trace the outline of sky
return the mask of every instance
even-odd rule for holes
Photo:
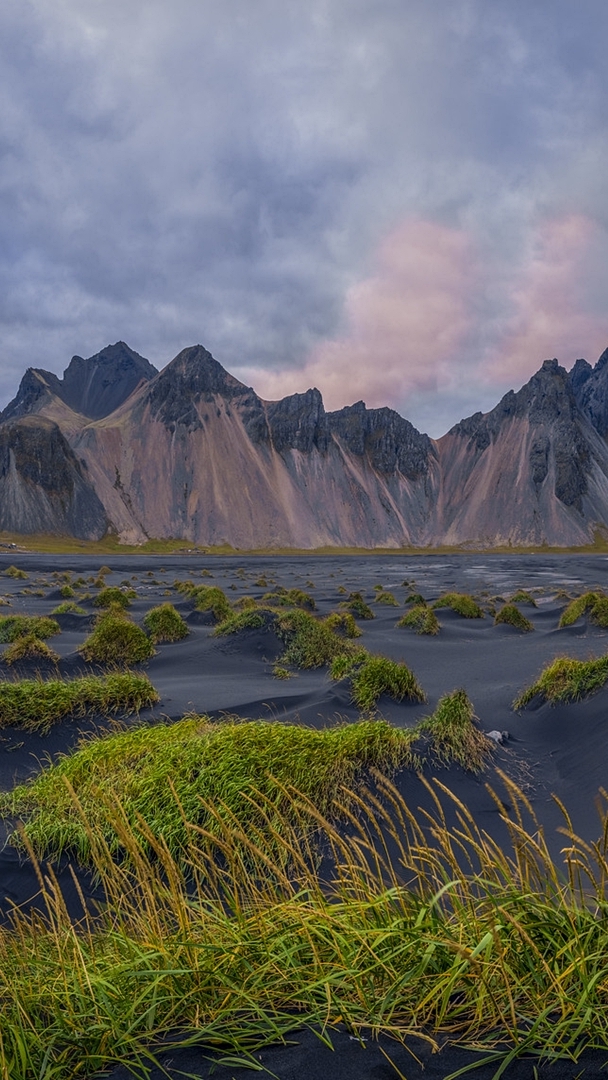
[[[330,409],[362,399],[371,407],[390,405],[435,438],[476,409],[487,410],[510,388],[518,388],[550,356],[569,368],[580,355],[594,363],[608,344],[608,71],[605,59],[608,13],[603,0],[351,0],[33,0],[2,0],[0,21],[0,406],[11,398],[27,365],[62,373],[73,354],[89,356],[121,339],[161,368],[184,347],[201,342],[225,367],[270,400],[317,385]]]

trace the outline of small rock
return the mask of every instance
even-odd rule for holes
[[[486,733],[487,737],[499,745],[502,745],[505,740],[505,735],[508,739],[508,733],[497,731],[499,730],[493,730]]]

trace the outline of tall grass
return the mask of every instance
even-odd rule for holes
[[[0,617],[0,643],[12,643],[20,637],[31,635],[44,639],[60,633],[61,629],[56,620],[44,616],[11,615]]]
[[[390,770],[407,761],[412,733],[401,732],[380,719],[321,730],[262,721],[212,723],[204,717],[190,717],[173,724],[131,729],[85,743],[78,751],[43,770],[33,781],[0,796],[0,812],[29,816],[25,833],[37,852],[55,855],[70,849],[85,861],[91,858],[91,839],[71,796],[72,790],[95,833],[103,836],[111,851],[118,851],[121,842],[113,819],[113,804],[119,801],[131,827],[137,829],[139,820],[145,820],[156,836],[162,836],[173,857],[180,858],[188,843],[184,817],[207,829],[216,828],[204,807],[210,802],[225,825],[236,824],[245,832],[263,822],[255,802],[261,794],[267,811],[273,801],[273,828],[279,828],[289,806],[283,785],[295,785],[323,813],[330,813],[343,785],[355,784],[371,766]]]
[[[342,654],[335,658],[331,667],[331,677],[338,680],[345,678],[350,680],[352,701],[361,710],[367,712],[374,710],[380,698],[384,695],[398,701],[406,699],[419,702],[427,699],[424,691],[407,665],[382,656],[374,656],[361,649],[352,656]]]
[[[477,825],[466,807],[440,783],[426,784],[435,810],[415,815],[387,780],[379,776],[374,799],[344,790],[345,831],[334,828],[304,795],[291,788],[284,795],[285,811],[273,839],[283,854],[271,860],[263,822],[277,819],[273,792],[256,796],[261,825],[246,832],[210,801],[205,806],[209,828],[189,819],[182,806],[186,844],[178,864],[165,841],[141,823],[135,831],[120,803],[111,808],[116,831],[128,859],[116,863],[85,808],[74,799],[74,810],[90,840],[91,859],[104,886],[107,901],[97,919],[72,924],[52,871],[39,875],[46,916],[31,918],[16,912],[12,929],[0,929],[1,1080],[72,1080],[128,1059],[143,1077],[159,1049],[197,1043],[256,1064],[253,1052],[304,1025],[317,1025],[326,1040],[339,1022],[357,1037],[419,1035],[437,1049],[444,1040],[478,1049],[499,1077],[513,1059],[525,1053],[544,1063],[566,1058],[575,1077],[581,1052],[594,1047],[608,1052],[608,923],[605,916],[607,821],[599,842],[590,846],[576,837],[566,816],[564,866],[555,865],[525,797],[504,777],[512,817],[496,802],[511,835],[511,849],[501,850]],[[302,842],[301,816],[315,820],[334,871],[330,881],[319,876],[315,849]],[[457,825],[448,826],[446,806],[457,814]]]
[[[137,712],[159,701],[159,696],[147,677],[133,672],[111,674],[102,677],[86,676],[72,680],[54,679],[33,679],[0,682],[0,728],[13,725],[30,731],[37,730],[47,732],[53,724],[72,716],[83,716],[88,712],[106,715],[120,711],[127,713]]]
[[[79,651],[87,662],[125,667],[146,660],[155,654],[154,645],[141,628],[129,620],[121,608],[116,615],[110,608],[108,615],[102,616],[92,632],[79,647]]]
[[[581,661],[567,657],[558,657],[542,671],[536,682],[524,690],[513,702],[514,709],[524,708],[534,697],[539,696],[552,703],[575,701],[595,693],[608,682],[608,655],[595,659]]]
[[[572,625],[587,613],[591,621],[603,627],[608,626],[608,598],[603,593],[590,591],[572,600],[562,612],[559,622],[560,628]]]
[[[434,611],[424,603],[420,604],[416,604],[407,611],[397,623],[397,627],[406,627],[415,629],[418,634],[425,635],[435,635],[439,633],[440,625]]]

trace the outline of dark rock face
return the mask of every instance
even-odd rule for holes
[[[315,448],[322,452],[326,452],[329,444],[329,426],[320,392],[315,388],[300,394],[291,395],[281,400],[267,403],[267,415],[271,441],[275,449],[280,453],[290,449],[295,449],[308,454]]]
[[[249,406],[255,413],[255,402],[259,400],[253,391],[227,372],[206,349],[198,345],[183,350],[154,380],[146,396],[153,416],[161,421],[173,431],[177,425],[193,430],[203,427],[204,419],[196,404],[213,404],[214,398],[218,395],[228,402],[238,399],[245,407]],[[255,419],[252,415],[250,421],[255,427]]]
[[[28,533],[43,531],[68,534],[85,539],[99,539],[105,534],[108,524],[104,508],[82,468],[57,425],[43,418],[30,417],[0,426],[0,528],[9,531]]]
[[[90,419],[100,419],[108,415],[120,406],[143,380],[148,381],[157,374],[156,368],[121,341],[87,359],[77,356],[73,357],[61,380],[53,373],[40,369],[31,368],[26,371],[16,396],[0,415],[0,423],[37,412],[42,404],[54,395],[75,411]]]
[[[434,456],[433,444],[428,436],[420,433],[411,423],[390,408],[367,409],[362,400],[353,405],[328,414],[329,426],[332,433],[336,435],[351,452],[360,456],[365,455],[374,469],[381,473],[390,475],[398,471],[411,480],[417,480],[428,472],[430,456]]]
[[[157,373],[157,369],[144,358],[129,348],[123,341],[108,346],[93,356],[86,359],[75,355],[64,373],[59,396],[74,410],[91,419],[100,419],[108,415],[120,406],[143,380],[150,381]]]
[[[578,360],[570,374],[571,385],[579,408],[584,413],[598,433],[605,439],[608,435],[608,348],[599,359],[594,369],[584,361]]]

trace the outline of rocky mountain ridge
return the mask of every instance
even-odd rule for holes
[[[608,349],[594,367],[579,359],[569,373],[554,360],[547,360],[523,388],[507,393],[492,411],[464,419],[439,440],[432,440],[391,408],[367,409],[362,401],[328,413],[317,388],[269,403],[225,370],[201,345],[186,348],[160,372],[121,341],[90,358],[73,357],[62,379],[41,369],[28,368],[14,400],[0,413],[0,529],[22,533],[48,531],[95,539],[112,529],[124,542],[139,543],[150,537],[182,538],[204,544],[228,543],[238,548],[344,546],[551,544],[567,546],[590,542],[596,529],[608,525]]]

